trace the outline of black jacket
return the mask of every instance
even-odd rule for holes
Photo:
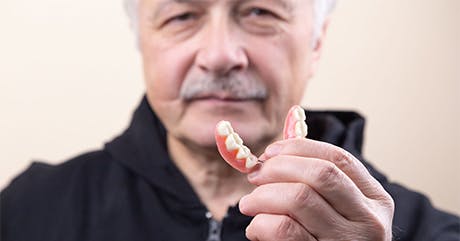
[[[106,145],[104,149],[84,154],[59,165],[51,165],[40,163],[34,163],[11,183],[1,194],[1,241],[41,240],[46,241],[69,241],[73,240],[112,241],[162,240],[167,241],[206,240],[213,231],[221,232],[222,240],[245,240],[244,230],[252,218],[240,214],[238,207],[230,207],[227,216],[220,225],[206,216],[207,210],[182,174],[171,161],[166,150],[165,129],[157,118],[144,98],[134,115],[131,125],[124,133]],[[432,240],[446,241],[451,240],[459,240],[460,226],[458,218],[433,208],[426,197],[396,184],[389,183],[386,178],[367,163],[363,161],[373,175],[395,199],[395,212],[393,228],[394,240],[411,240],[415,241]],[[307,112],[309,131],[309,138],[325,141],[344,148],[362,160],[361,151],[364,121],[359,115],[349,112]]]

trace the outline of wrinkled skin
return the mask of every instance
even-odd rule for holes
[[[202,0],[189,3],[177,3],[171,0],[145,0],[140,2],[139,26],[140,34],[140,47],[143,61],[148,100],[172,136],[176,139],[193,145],[209,147],[215,149],[213,134],[215,124],[222,119],[229,120],[248,145],[263,151],[264,147],[279,136],[285,116],[289,108],[301,100],[308,80],[313,75],[320,48],[312,49],[312,29],[311,24],[312,18],[310,1],[288,1],[290,6],[275,3],[284,1],[254,1]],[[238,78],[244,80],[238,84],[251,89],[248,79],[260,82],[267,89],[267,97],[261,99],[241,98],[236,101],[231,101],[232,94],[223,91],[209,95],[205,98],[197,98],[186,101],[179,95],[185,82],[195,82],[204,78],[214,78],[230,83]],[[258,12],[256,7],[266,9],[265,12]]]
[[[252,240],[391,240],[391,229],[394,206],[392,198],[370,174],[360,161],[341,148],[325,143],[302,138],[295,138],[276,142],[269,146],[261,158],[265,162],[262,166],[248,176],[250,182],[258,186],[255,190],[241,199],[239,207],[242,213],[255,217],[246,230],[247,237]]]
[[[193,153],[187,156],[219,159],[214,139],[214,125],[222,119],[230,121],[249,147],[265,161],[262,167],[248,176],[249,182],[256,186],[253,191],[240,200],[240,209],[244,214],[254,216],[253,222],[246,229],[247,238],[254,240],[391,240],[391,223],[394,209],[392,199],[356,158],[339,148],[332,145],[305,139],[281,140],[284,117],[291,106],[300,102],[309,79],[314,75],[321,50],[324,34],[319,37],[318,44],[313,44],[312,27],[312,2],[308,0],[195,0],[185,1],[163,0],[139,0],[139,43],[143,63],[148,101],[167,129],[168,147],[173,158],[180,159],[179,151]],[[248,90],[259,90],[253,93]]]

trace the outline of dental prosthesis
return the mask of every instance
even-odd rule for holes
[[[233,129],[230,122],[222,120],[216,125],[215,132],[215,138],[218,150],[223,159],[234,168],[241,172],[246,173],[250,172],[252,168],[261,163],[256,156],[252,154],[249,148],[243,144],[243,140],[241,138]],[[305,138],[308,132],[308,128],[305,122],[306,118],[304,110],[299,106],[295,104],[289,111],[285,120],[285,123],[283,131],[283,135],[284,139],[297,138]]]

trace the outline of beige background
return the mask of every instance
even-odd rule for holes
[[[328,38],[319,74],[310,84],[304,104],[315,109],[332,108],[357,110],[368,118],[365,154],[370,161],[396,181],[428,194],[437,207],[460,213],[460,68],[459,64],[460,48],[460,0],[395,0],[349,1],[339,0]],[[86,150],[98,148],[126,127],[133,109],[144,92],[139,58],[120,1],[104,0],[95,1],[89,0],[7,0],[2,2],[0,12],[0,187],[4,187],[12,177],[29,165],[31,160],[45,160],[55,164]]]

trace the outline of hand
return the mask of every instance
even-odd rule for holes
[[[325,143],[303,138],[294,138],[272,143],[261,157],[264,161],[263,165],[248,175],[249,181],[258,186],[255,190],[240,200],[239,206],[241,213],[255,217],[246,230],[246,236],[252,241],[287,240],[381,240],[390,241],[394,204],[392,198],[370,174],[361,162],[341,148]]]

